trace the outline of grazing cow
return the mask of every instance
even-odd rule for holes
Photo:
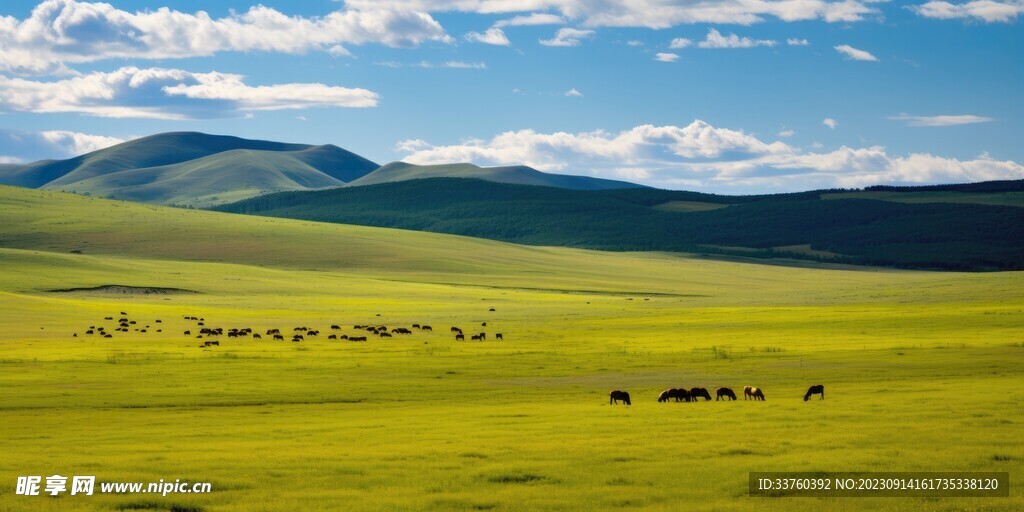
[[[495,309],[495,308],[493,308],[493,307],[488,310],[491,312],[497,311]]]
[[[366,342],[368,337],[364,336],[360,336],[358,337],[349,337],[348,340],[354,342]]]
[[[820,385],[814,385],[809,388],[804,397],[804,401],[808,401],[813,394],[819,394],[821,395],[820,399],[823,400],[824,398],[824,386],[819,384]]]
[[[482,332],[479,335],[479,336],[482,341],[485,341],[486,339],[486,333]]]
[[[162,320],[158,319],[157,320],[156,318],[155,323],[162,323]]]
[[[276,329],[270,329],[266,331],[266,335],[271,335],[280,334],[280,330],[275,328]]]
[[[113,320],[113,317],[104,317],[104,320]]]
[[[262,339],[262,336],[260,334],[256,333],[257,334],[253,334],[252,337],[254,340],[261,339]]]
[[[481,325],[482,326],[486,327],[487,326],[487,322],[482,322]]]
[[[210,341],[205,341],[202,346],[204,347],[208,347],[212,345],[212,342]]]
[[[339,330],[341,329],[339,325],[331,325],[331,329],[334,330]]]
[[[219,346],[219,341],[211,341],[210,343],[215,346]]]
[[[349,336],[347,335],[341,335],[339,338],[339,339],[344,340],[348,340],[349,338]]]
[[[412,324],[412,328],[419,328],[421,327],[420,324],[414,324],[416,323]]]
[[[157,329],[156,332],[162,332],[162,329]]]
[[[480,336],[478,335],[472,335],[471,338],[471,340],[476,341],[480,341]],[[464,340],[464,337],[463,338]]]
[[[422,327],[421,325],[421,330],[428,331],[432,331],[432,327],[429,325],[423,325]]]
[[[386,337],[386,338],[390,338],[393,336],[389,333],[385,332],[382,332],[378,335],[383,338]]]
[[[273,340],[278,341],[282,341],[284,340],[284,336],[279,334],[275,334],[274,336],[273,334]]]
[[[503,340],[503,336],[502,333],[496,333],[495,339],[498,340]]]
[[[337,335],[333,334],[332,334],[328,336],[328,339],[337,339]]]
[[[75,333],[74,332],[73,337],[78,337],[78,335],[79,334]]]
[[[673,397],[673,393],[674,389],[666,389],[660,393],[657,400],[660,403],[667,402]]]
[[[709,393],[706,388],[699,388],[695,387],[690,390],[691,401],[696,401],[700,397],[704,397],[706,402],[712,400]]]
[[[733,400],[737,400],[735,393],[730,388],[724,387],[720,387],[716,389],[716,401],[721,400],[729,399]]]
[[[610,400],[609,404],[617,404],[621,400],[627,405],[631,405],[630,397],[629,393],[624,391],[618,390],[614,390],[609,393]]]
[[[111,338],[114,337],[110,334],[106,334],[105,333],[104,338]]]
[[[745,401],[749,397],[753,400],[765,401],[765,397],[762,389],[755,387],[749,386],[745,386],[744,391]]]
[[[456,341],[463,340],[463,341],[465,340],[465,336],[461,333],[455,335],[455,339]]]
[[[90,335],[94,334],[94,331],[92,330],[88,330],[84,333]]]
[[[122,315],[127,315],[127,313],[122,311],[122,312],[119,313]]]
[[[452,327],[451,327],[450,331],[454,333],[462,333],[462,330],[459,328],[454,326]]]

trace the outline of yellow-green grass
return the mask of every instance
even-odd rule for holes
[[[749,470],[1008,470],[1014,483],[1024,474],[1024,394],[1024,273],[971,274],[796,268],[703,260],[665,254],[622,254],[519,246],[443,235],[237,216],[121,203],[48,192],[0,188],[0,510],[210,510],[1020,510],[1024,503],[1019,487],[1000,499],[829,499],[753,498],[745,494]],[[211,495],[30,497],[13,495],[17,475],[95,475],[102,481],[210,480]],[[222,337],[220,348],[201,349],[181,331],[197,328],[188,316],[202,316],[210,326],[290,329],[302,325],[323,330],[321,337],[297,343]],[[763,386],[767,402],[658,404],[655,396],[667,386]],[[335,322],[353,335],[352,324],[383,323],[390,327],[429,322],[435,331],[360,344],[325,340]],[[106,284],[173,287],[200,293],[171,295],[118,295],[45,291]],[[83,334],[88,325],[113,326],[121,311],[152,330],[102,339]],[[449,326],[505,333],[505,342],[455,343]],[[607,392],[618,387],[632,392],[633,406],[608,406]],[[825,383],[827,400],[801,401],[805,388]]]
[[[980,193],[941,191],[907,192],[879,191],[859,191],[855,192],[827,193],[821,195],[821,199],[871,199],[907,203],[957,203],[1014,206],[1024,206],[1024,192]]]

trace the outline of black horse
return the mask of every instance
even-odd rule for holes
[[[614,390],[609,393],[610,399],[610,404],[616,404],[619,400],[623,401],[627,405],[631,405],[630,397],[629,393],[624,391],[618,390]]]
[[[720,387],[716,389],[716,401],[725,399],[738,400],[735,394],[731,388],[724,387]]]
[[[819,384],[820,385],[814,385],[810,387],[804,397],[804,401],[808,401],[812,395],[817,394],[821,395],[820,399],[823,400],[824,398],[824,386]]]

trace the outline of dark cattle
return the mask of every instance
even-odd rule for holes
[[[234,331],[231,331],[228,333],[228,337],[238,337],[238,333]]]
[[[423,325],[422,327],[421,325],[421,330],[428,331],[432,331],[432,327],[428,325]]]
[[[157,320],[156,318],[155,323],[162,323],[162,320],[158,319]]]
[[[284,340],[284,336],[279,334],[277,334],[272,336],[275,341],[282,341]]]
[[[737,400],[735,393],[730,388],[724,387],[720,387],[716,389],[716,401],[726,399]]]
[[[486,333],[481,332],[479,335],[479,336],[482,341],[485,340],[486,340]]]
[[[616,404],[619,400],[623,401],[627,405],[631,405],[630,397],[629,393],[624,391],[618,390],[614,390],[609,393],[610,400],[609,404]]]
[[[127,313],[122,311],[122,312],[119,313],[122,315],[127,315]]]
[[[162,332],[162,329],[157,329],[156,332]]]
[[[824,386],[819,384],[820,385],[814,385],[809,388],[804,397],[804,401],[808,401],[812,395],[817,394],[821,395],[820,399],[823,400],[824,398]]]
[[[461,340],[465,340],[465,336],[461,333],[457,334],[456,333],[455,340],[457,341]]]
[[[744,396],[746,401],[749,396],[753,400],[765,401],[765,397],[762,389],[756,387],[748,386],[744,386]]]
[[[266,334],[269,335],[280,334],[280,330],[278,329],[270,329],[266,331]]]
[[[359,336],[361,337],[349,337],[348,339],[349,341],[358,342],[363,342],[367,341],[367,337],[363,336]]]
[[[203,343],[204,348],[205,347],[208,347],[212,345],[212,342],[208,341],[207,341]]]
[[[317,330],[310,330],[312,331],[307,331],[306,335],[307,334],[309,336],[317,336],[319,335],[319,331]]]
[[[420,328],[420,324],[412,324],[412,327],[415,328]]]
[[[381,332],[379,335],[383,338],[384,337],[389,338],[393,336],[389,333],[385,332]]]
[[[666,389],[660,393],[657,400],[659,403],[668,402],[672,396],[672,389]]]
[[[478,335],[472,335],[471,338],[471,340],[476,341],[480,341],[480,336]],[[464,340],[464,337],[463,338]]]
[[[462,331],[460,328],[456,327],[452,326],[454,327],[451,327],[450,331],[454,333],[462,333]]]
[[[711,396],[706,388],[695,388],[690,389],[690,395],[691,401],[696,401],[696,399],[701,397],[705,398],[705,401],[711,401]]]
[[[339,330],[341,329],[339,325],[331,325],[331,329],[334,330]]]
[[[497,340],[503,340],[503,336],[502,333],[496,333],[495,338]]]
[[[198,327],[199,326],[203,326],[205,325],[204,322],[197,322]]]
[[[104,317],[104,320],[113,320],[113,317]]]
[[[89,330],[84,333],[90,335],[94,334],[94,331],[93,330]]]
[[[481,325],[482,326],[486,327],[487,326],[487,322],[482,322]]]
[[[106,334],[105,333],[104,338],[111,338],[114,337],[110,334]]]
[[[257,333],[258,334],[253,334],[252,336],[254,340],[261,339],[262,339],[262,337],[261,335]]]
[[[341,335],[339,339],[346,340],[350,339],[349,338],[349,336],[347,335]]]
[[[493,308],[493,307],[488,310],[491,312],[497,311],[495,309],[495,308]]]
[[[73,337],[78,337],[78,335],[79,334],[75,333],[74,332]]]
[[[328,339],[337,339],[337,335],[332,334],[328,336]]]

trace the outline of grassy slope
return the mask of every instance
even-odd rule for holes
[[[169,204],[205,207],[239,200],[271,192],[300,190],[341,186],[343,182],[324,173],[295,156],[297,152],[287,152],[248,150],[231,150],[185,162],[164,166],[126,170],[97,176],[63,186],[59,189],[81,194],[157,204]]]
[[[526,166],[482,167],[466,163],[435,165],[415,165],[402,162],[392,162],[352,182],[350,186],[370,185],[418,179],[437,178],[472,178],[501,183],[544,186],[583,190],[596,190],[630,188],[637,188],[641,186],[626,182],[588,177],[544,173]]]
[[[828,200],[843,199],[869,199],[908,203],[949,203],[995,205],[1024,207],[1024,192],[1017,191],[1009,192],[976,193],[964,192],[942,191],[903,192],[883,191],[857,191],[855,192],[831,193],[821,195],[822,199]]]
[[[96,474],[102,481],[178,479],[214,482],[213,495],[28,498],[0,492],[0,509],[43,510],[197,507],[201,510],[679,510],[923,510],[1012,511],[1024,507],[1024,495],[1016,485],[1009,499],[914,500],[910,499],[752,499],[745,496],[747,470],[1010,470],[1013,482],[1024,476],[1024,396],[1013,391],[1024,376],[1024,273],[973,274],[788,268],[690,259],[680,256],[523,247],[444,235],[187,211],[0,186],[0,386],[4,388],[0,480],[11,482],[20,474]],[[182,335],[185,314],[204,316],[213,325],[263,328],[382,322],[392,325],[431,322],[436,332],[355,345],[316,340],[299,344],[225,340],[219,350],[202,350]],[[763,385],[767,403],[656,404],[656,393],[667,386]],[[161,317],[165,331],[100,340],[83,337],[81,329],[121,310],[147,324]],[[187,288],[202,294],[128,297],[44,293],[40,290],[115,284]],[[454,344],[445,331],[450,323],[468,328],[484,320],[508,337],[507,343]],[[629,408],[606,405],[609,388],[631,390],[635,404]],[[799,399],[807,384],[826,383],[828,400],[805,403]]]
[[[446,178],[308,192],[273,194],[219,207],[223,211],[292,218],[442,232],[528,244],[572,246],[608,250],[646,250],[695,251],[699,247],[732,247],[752,249],[762,257],[778,256],[771,248],[805,245],[818,253],[786,252],[807,259],[826,251],[842,255],[838,261],[909,267],[986,270],[1024,268],[1024,210],[1010,207],[966,204],[908,204],[858,199],[820,201],[817,193],[738,198],[642,189],[587,191],[495,183],[478,180]],[[686,199],[717,204],[729,200],[738,202],[727,208],[706,208],[702,211],[661,211],[657,206]]]

